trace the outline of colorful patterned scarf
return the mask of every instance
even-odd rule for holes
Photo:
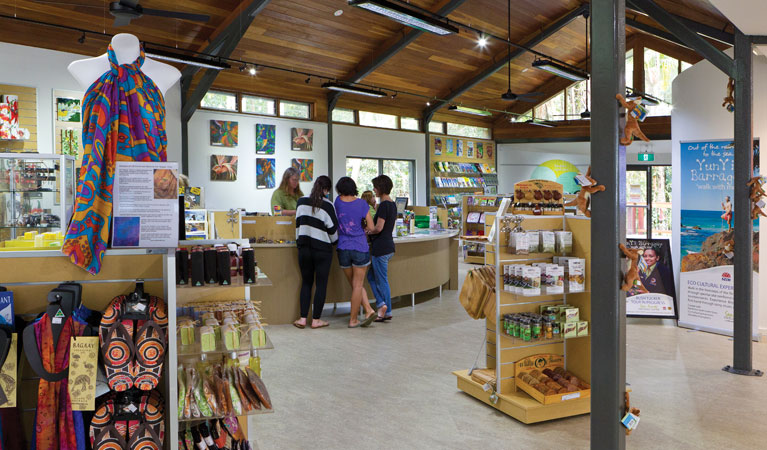
[[[131,64],[118,66],[115,54],[110,44],[108,53],[111,70],[102,75],[88,90],[83,101],[83,135],[84,157],[78,180],[76,202],[62,251],[69,256],[72,262],[95,275],[100,271],[104,254],[109,240],[112,214],[112,193],[116,161],[166,161],[165,105],[163,96],[155,84],[140,70],[144,60],[143,47],[138,59]]]
[[[39,384],[33,450],[47,450],[51,449],[70,450],[85,450],[85,437],[83,420],[81,412],[72,410],[68,389],[68,382],[67,378],[57,382],[49,382],[41,378]],[[34,325],[35,338],[44,369],[49,373],[56,374],[68,368],[70,340],[72,336],[81,336],[86,328],[85,324],[71,317],[67,318],[63,326],[57,343],[54,346],[52,329],[49,316],[45,313]]]

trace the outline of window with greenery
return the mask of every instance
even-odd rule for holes
[[[372,179],[382,174],[389,176],[392,180],[393,186],[391,197],[409,197],[412,204],[415,197],[414,185],[415,162],[411,160],[401,160],[368,158],[346,157],[346,175],[354,179],[360,193],[369,190],[373,191]]]
[[[359,125],[365,126],[385,128],[396,129],[397,127],[397,116],[393,115],[363,111],[359,111]]]
[[[529,120],[533,119],[533,111],[532,109],[528,111],[521,115],[513,116],[512,121],[517,122],[521,123],[526,122]]]
[[[249,113],[267,115],[276,115],[275,106],[276,101],[273,99],[247,95],[242,95],[241,108],[241,112]]]
[[[486,139],[491,139],[491,132],[489,128],[461,124],[451,123],[447,122],[447,133],[448,135]]]
[[[420,131],[420,122],[418,119],[409,117],[400,117],[400,128],[406,130]]]
[[[564,102],[565,100],[564,91],[562,91],[547,101],[536,107],[534,113],[536,119],[552,121],[561,120],[565,120],[565,106]]]
[[[310,119],[310,106],[308,103],[288,101],[280,100],[279,105],[279,110],[280,116],[297,118],[306,119]]]
[[[633,78],[634,56],[634,49],[632,48],[626,52],[625,73],[625,85],[628,87],[633,87]]]
[[[581,118],[580,114],[588,108],[590,109],[590,98],[588,94],[590,87],[588,80],[585,80],[568,87],[565,92],[566,94],[567,120],[578,120]]]
[[[208,91],[200,103],[200,107],[205,108],[233,111],[237,111],[237,95],[233,93],[214,91]]]
[[[672,99],[672,83],[680,71],[680,61],[676,59],[648,48],[644,48],[645,92],[666,102],[655,106],[648,106],[648,115],[657,116],[670,115]]]
[[[355,124],[355,117],[354,110],[350,109],[342,108],[335,108],[332,113],[332,120],[335,122],[348,123]]]
[[[444,134],[445,132],[444,126],[444,122],[435,121],[431,121],[428,126],[430,134],[431,133],[435,133]]]

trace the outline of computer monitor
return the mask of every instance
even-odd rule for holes
[[[397,214],[400,215],[404,214],[405,211],[408,205],[409,198],[407,197],[396,197],[395,203],[396,205],[397,210]]]

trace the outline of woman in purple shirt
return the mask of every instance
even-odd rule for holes
[[[355,181],[349,177],[342,177],[336,184],[337,197],[334,204],[338,220],[338,254],[339,264],[352,288],[350,320],[349,327],[354,328],[359,326],[367,327],[375,320],[377,314],[367,301],[363,301],[365,292],[363,285],[367,270],[371,262],[366,233],[374,230],[368,204],[363,200],[357,197],[358,193]],[[361,303],[365,310],[365,320],[361,322],[357,319]]]

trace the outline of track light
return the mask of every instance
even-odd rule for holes
[[[524,123],[532,125],[550,128],[552,128],[556,127],[556,124],[546,121],[540,121],[533,119],[528,119],[528,120],[524,122]]]
[[[477,42],[480,47],[484,48],[487,44],[488,41],[486,37],[481,35]]]
[[[80,44],[84,44],[86,38],[84,31],[79,39],[78,37],[78,41]]]
[[[408,8],[402,5],[386,0],[349,0],[347,4],[365,9],[369,11],[389,18],[395,21],[410,27],[440,35],[454,34],[459,32],[458,28],[449,24],[447,20],[439,20],[429,16],[413,8]]]
[[[152,49],[145,49],[145,55],[155,59],[184,64],[205,68],[217,70],[229,69],[231,66],[226,63],[212,59],[202,58],[173,53],[162,50]]]
[[[239,67],[240,72],[244,72],[247,68],[247,66],[248,65],[244,64]]]
[[[539,59],[532,62],[532,67],[540,69],[569,80],[576,81],[582,81],[588,79],[588,74],[585,72],[576,70],[548,60]]]
[[[309,84],[311,80],[311,77],[307,77],[305,81],[306,84]]]
[[[255,76],[257,72],[257,70],[255,66],[251,66],[249,70],[249,74],[252,76]]]
[[[493,114],[488,111],[472,108],[465,107],[461,106],[452,105],[448,107],[448,110],[456,111],[468,114],[483,116],[490,116]]]
[[[359,87],[349,84],[337,82],[325,82],[321,87],[331,90],[361,95],[365,96],[381,98],[388,96],[385,92],[378,90],[363,88]]]
[[[397,92],[395,92],[391,95],[391,99],[395,99],[397,96]]]
[[[427,108],[429,105],[430,107],[430,103],[428,100],[426,103]]]
[[[591,114],[587,106],[586,108],[580,115],[581,119],[584,120],[590,120],[591,116]]]

